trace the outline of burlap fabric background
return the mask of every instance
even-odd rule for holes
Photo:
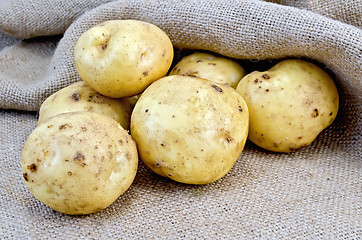
[[[173,0],[71,1],[35,1],[16,0],[1,2],[0,9],[0,124],[1,163],[0,190],[0,238],[103,239],[289,239],[362,239],[361,202],[361,110],[362,40],[361,22],[362,0],[328,1],[307,0],[303,1],[273,1],[241,0],[237,1],[205,0]],[[333,75],[340,90],[341,101],[340,112],[334,124],[320,134],[309,147],[290,154],[278,154],[265,151],[248,142],[239,160],[227,176],[212,184],[201,186],[195,186],[180,184],[153,174],[141,162],[136,179],[130,189],[108,208],[98,213],[85,216],[70,216],[55,212],[35,199],[30,193],[23,182],[20,166],[20,154],[25,140],[36,125],[36,111],[44,99],[55,91],[79,79],[73,65],[72,50],[76,40],[82,32],[101,21],[120,18],[139,19],[153,23],[162,28],[169,36],[177,49],[205,49],[239,59],[253,67],[257,66],[258,60],[267,65],[273,60],[288,57],[305,57],[319,62]],[[244,59],[254,59],[250,63]]]

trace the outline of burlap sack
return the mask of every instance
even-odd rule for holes
[[[227,1],[215,0],[171,0],[73,1],[24,1],[2,1],[0,8],[0,69],[1,144],[0,211],[0,238],[119,239],[291,239],[361,239],[361,233],[361,96],[361,56],[362,52],[361,9],[361,0],[331,1],[282,1],[266,2],[254,0]],[[222,179],[212,184],[201,186],[180,184],[151,173],[141,162],[137,176],[130,189],[108,208],[98,213],[85,216],[69,216],[53,211],[32,196],[23,182],[20,166],[20,156],[23,144],[36,124],[36,112],[42,101],[53,92],[79,79],[73,64],[72,50],[79,35],[90,27],[104,20],[129,18],[152,22],[161,28],[169,35],[176,49],[202,49],[212,51],[241,60],[253,67],[286,57],[305,57],[319,62],[333,75],[340,91],[341,101],[340,111],[334,124],[320,134],[309,147],[290,154],[280,154],[264,151],[249,142],[233,169]]]

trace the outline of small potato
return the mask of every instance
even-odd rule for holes
[[[223,84],[227,84],[235,89],[240,80],[244,77],[246,73],[243,67],[236,62],[228,58],[214,54],[200,52],[196,52],[181,59],[171,71],[168,75],[182,75],[198,77],[206,79],[215,82]]]
[[[253,72],[245,76],[239,83],[236,89],[246,101],[250,112],[250,120],[249,139],[257,145],[268,150],[278,152],[290,152],[309,145],[315,139],[319,133],[333,122],[337,114],[339,105],[339,98],[337,89],[331,77],[323,70],[316,65],[306,61],[295,59],[281,61],[266,72]]]
[[[141,159],[154,172],[162,176],[168,177],[176,181],[189,184],[205,184],[213,182],[224,176],[233,166],[238,159],[244,147],[248,133],[248,123],[249,117],[247,105],[241,96],[232,87],[212,82],[205,79],[174,75],[162,78],[151,85],[142,93],[135,106],[131,118],[131,135],[136,141]]]
[[[110,20],[97,25],[84,32],[79,38],[74,49],[74,60],[75,66],[81,78],[103,95],[115,98],[120,98],[132,96],[139,94],[149,85],[154,81],[166,75],[170,67],[173,60],[173,46],[168,36],[161,29],[154,25],[146,22],[135,20]]]
[[[37,126],[29,136],[22,151],[21,166],[24,180],[31,193],[39,200],[53,209],[66,214],[88,214],[96,212],[107,207],[129,188],[135,177],[138,164],[138,156],[135,142],[127,132],[114,120],[105,115],[92,112],[72,112],[60,114],[50,118]]]
[[[129,100],[125,99],[116,99],[107,97],[99,93],[82,80],[62,89],[48,97],[42,104],[39,110],[38,124],[42,123],[50,117],[61,113],[81,111],[86,111],[102,113],[112,118],[121,124],[124,129],[129,129],[130,122],[130,118],[133,106]]]

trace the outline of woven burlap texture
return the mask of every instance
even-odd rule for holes
[[[281,4],[252,0],[229,1],[211,0],[174,0],[70,1],[50,1],[4,1],[0,6],[0,75],[1,133],[0,137],[1,151],[0,238],[113,239],[252,239],[356,239],[361,238],[361,116],[361,87],[362,61],[361,0],[335,1],[292,1],[273,1]],[[200,49],[212,51],[238,59],[252,59],[252,66],[257,66],[258,60],[303,57],[319,62],[332,74],[340,90],[341,102],[340,111],[334,124],[320,134],[309,147],[290,154],[278,154],[265,151],[248,142],[239,160],[226,176],[213,184],[198,186],[180,184],[153,174],[140,162],[138,174],[130,189],[108,208],[98,213],[85,216],[69,216],[53,211],[34,198],[24,184],[20,168],[20,155],[25,140],[36,125],[36,111],[44,99],[52,93],[80,79],[74,67],[72,52],[75,42],[82,32],[105,20],[130,18],[150,22],[158,26],[167,33],[177,49]]]

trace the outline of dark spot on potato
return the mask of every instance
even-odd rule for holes
[[[214,84],[210,85],[217,91],[221,93],[224,91],[221,89],[221,88]]]
[[[105,101],[103,97],[103,95],[101,95],[101,94],[97,92],[98,93],[90,93],[88,97],[88,102],[100,103],[104,103]]]
[[[254,83],[258,83],[259,81],[260,80],[256,79],[255,78]]]
[[[172,115],[172,118],[175,118],[175,115]]]
[[[216,66],[216,63],[208,63],[208,65]]]
[[[280,144],[279,142],[275,142],[273,143],[274,147],[278,148]]]
[[[77,163],[79,163],[83,168],[86,164],[84,163],[85,157],[80,151],[77,151],[77,152],[74,158],[72,159]]]
[[[23,173],[23,177],[25,181],[26,181],[30,180],[28,178],[28,174],[27,173]]]
[[[47,128],[49,128],[53,127],[53,125],[48,125]]]
[[[68,171],[68,175],[71,176],[72,175],[72,171]]]
[[[302,139],[304,137],[302,136],[298,136],[298,139]]]
[[[84,125],[83,127],[82,125],[81,130],[85,132],[86,130],[87,132],[87,129]]]
[[[267,92],[269,92],[269,89],[264,90]]]
[[[71,95],[70,98],[75,101],[79,101],[80,99],[80,94],[79,93],[75,93]]]
[[[102,51],[106,50],[107,47],[107,43],[101,45],[101,49]]]
[[[143,76],[147,76],[148,75],[148,71],[144,71],[143,74]]]
[[[333,112],[331,112],[330,111],[329,116],[332,116],[333,114]]]
[[[263,78],[267,80],[271,78],[270,77],[268,74],[263,74],[262,77]]]
[[[163,143],[159,144],[163,147],[165,146],[165,143]]]
[[[161,166],[160,163],[157,162],[155,165],[157,166],[155,167],[160,167]]]
[[[27,169],[31,171],[31,172],[35,172],[37,169],[37,165],[33,163],[32,164],[27,166]]]
[[[59,130],[63,130],[69,127],[71,127],[71,125],[67,123],[65,124],[63,124],[59,126]]]
[[[171,177],[174,175],[170,173],[169,172],[168,176]]]
[[[98,149],[98,145],[95,145],[94,149]]]
[[[315,118],[316,116],[317,118],[319,114],[318,109],[314,109],[312,114],[310,115]]]
[[[229,143],[233,141],[234,140],[230,134],[231,133],[227,131],[225,134],[225,140]]]
[[[241,106],[238,106],[238,111],[240,112],[244,111],[243,110]]]
[[[149,110],[150,109],[145,109],[146,114]]]
[[[197,61],[197,63],[201,63],[203,61],[201,59]]]
[[[258,88],[261,89],[263,87],[259,86]]]
[[[123,145],[123,140],[121,139],[117,142],[121,145]]]

